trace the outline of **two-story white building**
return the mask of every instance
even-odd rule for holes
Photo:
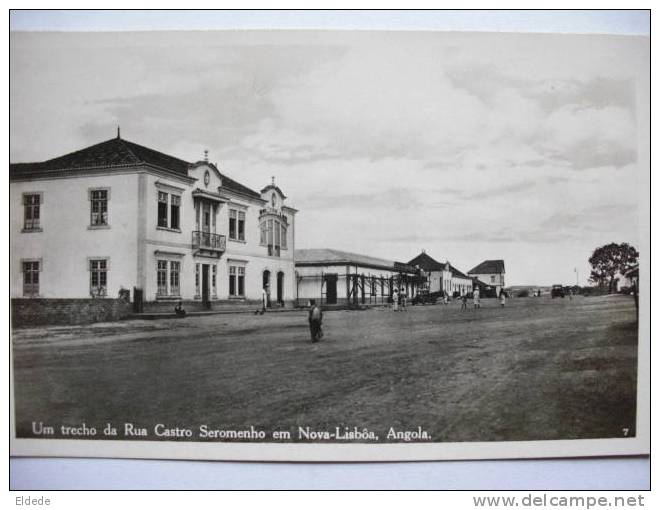
[[[423,250],[420,254],[407,263],[412,266],[418,267],[424,271],[427,276],[428,286],[428,290],[432,293],[439,292],[451,296],[458,295],[462,296],[472,292],[473,282],[471,278],[463,273],[448,262],[443,263],[439,262],[431,257]]]
[[[495,295],[499,296],[500,292],[505,286],[505,267],[504,260],[498,259],[494,260],[486,260],[471,269],[468,273],[469,276],[474,277],[488,286],[495,289]]]
[[[294,238],[296,210],[286,205],[286,197],[273,181],[258,193],[228,177],[206,160],[190,163],[120,138],[118,133],[117,137],[66,155],[38,163],[10,164],[10,290],[12,298],[49,298],[92,299],[116,298],[122,289],[129,290],[132,300],[141,300],[147,307],[161,303],[171,309],[175,300],[210,308],[215,303],[259,301],[266,286],[271,304],[290,302],[295,298]]]

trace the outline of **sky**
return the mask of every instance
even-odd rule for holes
[[[16,162],[45,160],[114,137],[119,124],[123,138],[190,161],[202,160],[205,148],[224,174],[259,191],[273,177],[296,209],[296,248],[333,248],[406,262],[424,250],[439,261],[448,261],[465,272],[485,259],[505,259],[507,285],[570,283],[586,283],[589,256],[596,247],[611,242],[640,243],[639,203],[649,169],[637,153],[641,137],[647,134],[641,109],[647,105],[649,45],[647,37],[447,32],[325,31],[175,31],[167,32],[61,33],[12,33],[10,41],[10,160]]]

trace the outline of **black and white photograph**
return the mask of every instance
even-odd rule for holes
[[[312,461],[417,460],[649,454],[650,252],[650,40],[647,36],[387,30],[11,31],[9,38],[9,271],[13,455]]]

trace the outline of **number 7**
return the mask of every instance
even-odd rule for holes
[[[623,433],[624,436],[628,436],[629,430],[629,428],[624,428],[622,429]]]

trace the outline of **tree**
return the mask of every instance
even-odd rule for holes
[[[611,243],[595,249],[588,261],[592,267],[590,276],[590,280],[601,285],[607,283],[609,287],[609,294],[613,291],[614,282],[617,275],[622,274],[631,269],[638,263],[639,253],[634,247],[626,243]]]

